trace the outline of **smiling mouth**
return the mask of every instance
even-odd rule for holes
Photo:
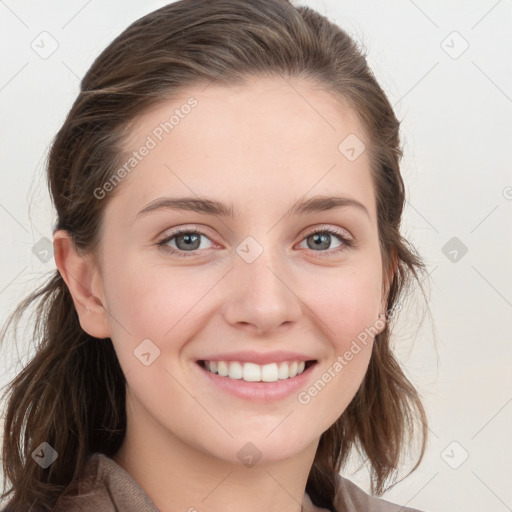
[[[221,377],[249,382],[274,382],[291,379],[301,374],[316,363],[316,360],[302,361],[296,361],[292,360],[262,365],[250,362],[230,361],[213,361],[199,360],[197,362],[201,368],[213,374],[217,374]]]

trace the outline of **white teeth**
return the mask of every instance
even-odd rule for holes
[[[223,361],[219,361],[218,364],[218,374],[223,377],[228,375],[229,373],[228,367],[226,363]]]
[[[261,380],[265,382],[274,382],[278,380],[278,368],[276,363],[269,363],[271,364],[263,365],[261,368]]]
[[[242,363],[238,361],[205,361],[205,368],[212,373],[216,373],[220,376],[238,380],[241,379],[248,382],[273,382],[294,377],[302,373],[305,369],[305,361],[292,361],[260,365],[250,362]]]
[[[238,362],[231,362],[229,366],[229,378],[234,379],[242,379],[243,375],[243,369],[242,365]]]
[[[280,363],[279,364],[278,375],[278,379],[282,380],[285,379],[289,378],[289,368],[288,363],[284,362]]]
[[[256,382],[261,380],[261,368],[259,365],[252,363],[243,363],[243,380],[251,382]]]

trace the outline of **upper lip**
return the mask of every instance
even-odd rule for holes
[[[251,362],[262,365],[276,362],[291,361],[315,361],[316,359],[310,356],[296,352],[286,351],[261,352],[251,351],[240,351],[237,352],[218,354],[207,356],[199,360],[208,361],[230,361]]]

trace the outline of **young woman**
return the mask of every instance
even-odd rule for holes
[[[54,233],[55,275],[18,307],[16,318],[34,301],[39,301],[35,337],[40,341],[35,357],[9,386],[3,450],[4,473],[10,484],[7,511],[240,511],[411,511],[377,497],[395,477],[404,451],[417,432],[421,447],[416,469],[425,449],[427,420],[419,396],[398,365],[390,349],[390,320],[402,293],[424,268],[420,258],[398,231],[405,199],[400,169],[399,122],[358,47],[344,31],[310,8],[296,7],[284,0],[180,0],[137,20],[105,49],[82,80],[81,91],[52,146],[48,166],[49,185],[58,216]],[[339,474],[354,448],[367,458],[372,477],[372,496]]]

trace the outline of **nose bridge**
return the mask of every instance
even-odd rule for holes
[[[261,244],[254,238],[249,236],[237,246],[225,307],[226,319],[233,324],[237,323],[252,324],[261,331],[272,329],[286,322],[294,322],[300,317],[301,309],[300,302],[293,290],[293,277],[289,267],[286,262],[286,256],[277,244],[272,242],[272,236],[260,237],[265,239],[265,245]]]
[[[237,249],[238,259],[236,265],[240,278],[246,282],[246,284],[251,284],[251,289],[258,293],[266,293],[268,294],[278,292],[284,286],[282,282],[275,274],[287,274],[286,267],[282,262],[283,256],[276,245],[272,247],[267,243],[264,247],[251,240],[242,243]]]

